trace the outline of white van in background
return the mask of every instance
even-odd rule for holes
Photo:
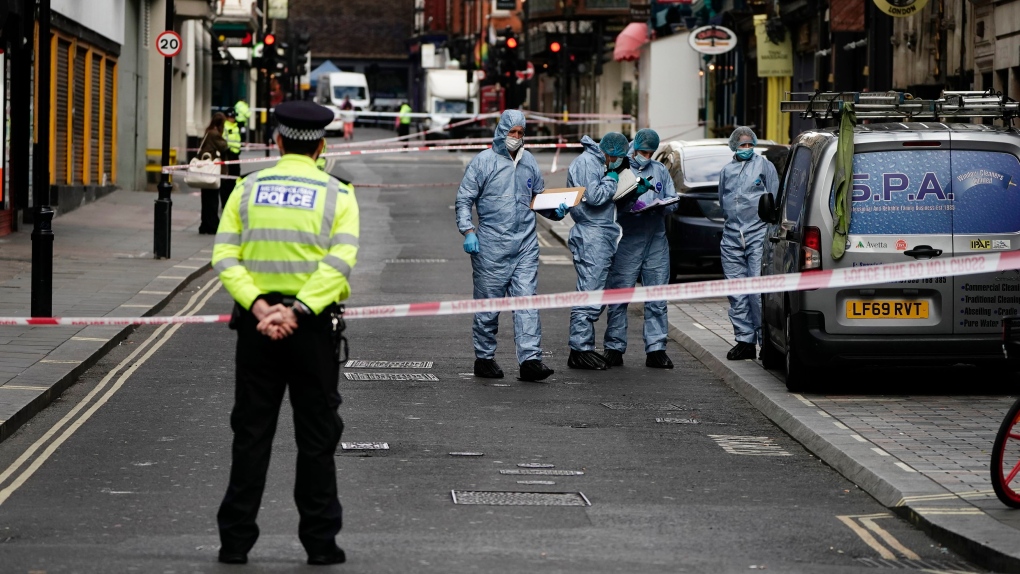
[[[315,101],[331,109],[334,113],[334,122],[327,126],[327,131],[341,131],[343,127],[343,120],[341,116],[340,107],[344,101],[345,97],[349,98],[356,111],[367,111],[371,109],[371,98],[366,77],[363,73],[345,72],[333,72],[319,76]]]

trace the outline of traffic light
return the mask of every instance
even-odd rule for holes
[[[520,69],[521,62],[518,51],[519,43],[515,36],[515,32],[508,26],[504,32],[504,37],[497,52],[498,61],[499,81],[504,87],[508,87],[516,83],[515,73]]]
[[[295,75],[303,75],[308,71],[306,66],[307,56],[310,50],[311,35],[306,31],[302,31],[297,36],[294,51],[294,65],[292,66]]]
[[[275,34],[269,33],[264,38],[263,42],[265,46],[275,46],[276,42]]]

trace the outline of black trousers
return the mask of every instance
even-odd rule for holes
[[[256,518],[264,490],[274,434],[285,388],[289,390],[298,451],[294,495],[300,517],[299,539],[309,554],[329,554],[335,547],[335,538],[342,526],[342,509],[338,498],[334,457],[343,429],[343,423],[337,411],[341,398],[338,391],[339,364],[336,359],[328,312],[315,317],[302,317],[299,326],[291,336],[276,342],[256,332],[257,319],[245,310],[236,323],[237,332],[235,404],[231,416],[231,427],[234,433],[230,482],[217,516],[223,551],[247,553],[254,545],[259,534]]]
[[[219,190],[220,208],[225,208],[226,203],[231,193],[235,187],[238,181],[237,179],[226,179],[221,179],[221,184]],[[227,175],[240,176],[241,168],[240,164],[227,164]],[[226,154],[226,160],[235,160],[239,159],[239,155],[229,151]]]
[[[218,228],[219,220],[219,189],[200,189],[201,199],[201,217],[199,229],[199,233],[211,234],[215,234]]]

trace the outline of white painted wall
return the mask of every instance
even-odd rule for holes
[[[119,44],[124,44],[125,24],[125,0],[51,0],[51,9],[56,12],[90,29]]]

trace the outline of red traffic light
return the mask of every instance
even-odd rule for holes
[[[508,48],[515,49],[518,45],[518,43],[516,39],[512,37],[511,37],[506,40],[506,45]]]
[[[550,51],[554,53],[558,53],[561,49],[561,45],[559,42],[553,41],[549,46]]]
[[[242,38],[241,43],[242,46],[251,46],[253,39],[251,32],[246,32]]]
[[[267,34],[264,39],[264,43],[266,46],[270,46],[275,44],[275,35],[273,34]]]

